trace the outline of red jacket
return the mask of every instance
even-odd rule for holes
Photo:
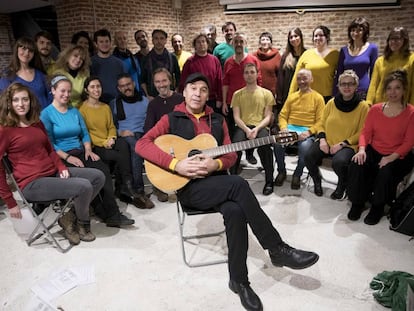
[[[135,152],[145,159],[165,169],[169,169],[169,166],[173,158],[173,156],[163,151],[157,146],[154,144],[154,140],[161,135],[169,134],[169,115],[164,115],[156,125],[137,141],[135,148]],[[174,111],[184,112],[194,124],[194,132],[198,135],[204,133],[211,133],[208,121],[214,111],[209,106],[205,106],[205,115],[198,120],[190,113],[186,109],[185,101],[175,107]],[[218,157],[222,163],[222,170],[226,170],[233,166],[237,158],[237,154],[233,152]],[[230,144],[231,142],[228,131],[227,124],[223,118],[223,145]]]

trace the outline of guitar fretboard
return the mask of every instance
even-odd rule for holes
[[[284,145],[292,143],[296,141],[297,137],[291,133],[285,133],[287,134],[282,133],[282,134],[273,135],[254,139],[250,140],[249,139],[244,141],[239,142],[208,149],[202,150],[202,153],[210,157],[214,158],[231,152],[235,152],[249,149],[259,147],[264,145],[277,143]]]

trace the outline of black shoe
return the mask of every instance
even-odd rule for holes
[[[291,185],[291,189],[296,190],[300,189],[300,176],[297,176],[293,175],[292,178]]]
[[[364,219],[364,223],[368,225],[374,225],[378,224],[382,217],[384,213],[384,207],[382,206],[377,206],[373,205],[370,210],[366,217]]]
[[[131,219],[120,213],[119,213],[105,219],[105,222],[108,227],[118,227],[132,225],[136,222],[132,219]]]
[[[316,196],[321,196],[323,195],[323,191],[321,183],[321,178],[313,178],[314,184],[314,192]]]
[[[271,259],[272,264],[279,267],[284,266],[294,269],[303,269],[311,266],[317,262],[319,258],[317,254],[313,252],[305,251],[293,248],[287,244],[282,242],[276,249],[269,250],[269,254]]]
[[[273,182],[266,182],[264,187],[263,190],[263,195],[269,195],[273,193]]]
[[[246,310],[257,311],[262,311],[263,307],[260,299],[256,293],[253,290],[248,283],[237,283],[231,280],[229,282],[229,288],[235,293],[239,295],[241,302],[241,303]]]
[[[361,216],[363,209],[363,205],[359,204],[357,204],[353,203],[350,210],[347,215],[348,219],[354,221],[358,220]]]
[[[253,154],[249,155],[246,155],[246,158],[249,163],[253,165],[257,164],[257,160],[253,155]]]
[[[283,184],[286,179],[286,172],[279,172],[275,179],[274,184],[279,187],[283,185]]]
[[[345,188],[341,186],[337,186],[337,187],[334,192],[330,195],[330,198],[334,200],[339,200],[341,201],[345,199],[346,197],[346,193]]]

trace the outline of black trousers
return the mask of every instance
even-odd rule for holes
[[[215,208],[223,215],[226,232],[229,253],[228,254],[228,266],[231,280],[238,282],[248,282],[248,273],[246,264],[248,245],[248,234],[247,225],[249,224],[251,229],[261,245],[265,249],[272,249],[282,242],[280,235],[274,227],[269,219],[260,206],[248,183],[244,179],[239,176],[231,175],[214,175],[206,178],[193,180],[186,186],[178,192],[178,197],[182,204],[189,206],[195,209],[203,210]]]
[[[403,178],[406,175],[412,170],[414,162],[414,155],[410,152],[405,158],[396,160],[381,168],[380,169],[378,164],[384,155],[379,153],[369,145],[366,148],[366,153],[367,157],[365,163],[362,165],[352,162],[349,168],[349,180],[353,180],[348,185],[347,193],[351,202],[355,204],[364,204],[372,194],[371,201],[372,205],[378,206],[382,205],[389,204],[395,199],[397,185]]]
[[[98,169],[104,173],[105,177],[105,182],[103,187],[101,191],[101,200],[98,196],[93,200],[92,205],[94,206],[96,214],[101,218],[105,219],[114,215],[120,213],[119,208],[116,202],[114,192],[111,173],[109,167],[101,160],[93,161],[89,158],[85,160],[85,154],[83,150],[80,154],[74,155],[77,157],[83,162],[85,167],[94,168]],[[73,165],[65,161],[65,165],[69,167],[73,167]]]
[[[273,158],[273,153],[270,145],[263,145],[265,146],[258,147],[257,151],[265,172],[265,179],[266,183],[273,182],[274,163]],[[234,142],[238,142],[247,140],[246,134],[243,130],[236,126],[234,133],[232,141]],[[231,170],[232,174],[236,173],[240,163],[242,152],[237,152],[237,160],[235,164]],[[257,133],[257,138],[269,136],[269,133],[267,129],[262,129]]]
[[[342,186],[346,187],[348,180],[348,168],[353,155],[356,154],[352,148],[343,148],[333,155],[326,154],[320,150],[319,141],[320,140],[316,140],[312,145],[305,155],[304,160],[310,174],[313,179],[319,175],[319,171],[318,167],[321,165],[323,157],[332,157],[332,167],[334,171],[338,177],[338,186]]]
[[[125,185],[126,181],[130,181],[132,185],[132,177],[131,160],[129,146],[125,140],[121,139],[117,139],[112,149],[108,149],[103,147],[93,147],[93,151],[108,165],[114,163],[117,168],[117,172],[121,176],[120,181],[122,185]]]

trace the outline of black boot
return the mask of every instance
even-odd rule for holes
[[[321,183],[322,181],[322,179],[320,175],[315,175],[317,176],[312,176],[312,177],[314,184],[314,191],[315,195],[320,196],[324,195],[323,194],[323,191]]]
[[[364,219],[364,223],[368,225],[374,225],[378,224],[384,214],[384,205],[372,205],[372,206],[369,212],[365,218]]]

